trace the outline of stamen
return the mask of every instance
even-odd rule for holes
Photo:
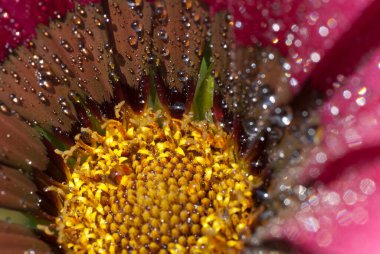
[[[236,253],[242,250],[245,238],[250,235],[250,228],[255,218],[255,213],[252,200],[252,189],[261,180],[249,174],[248,163],[239,158],[237,147],[231,137],[218,126],[209,122],[194,122],[188,114],[181,120],[171,118],[168,114],[148,110],[140,115],[135,115],[120,105],[116,107],[118,120],[107,120],[102,126],[106,132],[104,136],[87,129],[76,137],[76,144],[62,155],[71,174],[65,186],[70,190],[64,197],[64,205],[55,222],[59,233],[58,241],[68,252],[105,253],[200,253],[207,252]],[[68,161],[76,161],[71,166]],[[84,134],[86,141],[81,140]]]

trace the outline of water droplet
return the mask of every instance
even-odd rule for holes
[[[105,26],[101,20],[97,18],[94,18],[94,22],[97,27],[101,29],[104,29],[105,27]],[[89,35],[93,34],[92,33],[92,31],[88,30],[86,30]]]
[[[45,105],[49,105],[49,101],[45,95],[41,92],[38,92],[38,96],[41,102],[45,104]]]
[[[364,106],[366,103],[366,99],[363,97],[358,97],[356,100],[356,104],[359,106]]]
[[[191,63],[189,55],[185,54],[182,55],[182,60],[183,60],[186,66],[191,66]]]
[[[83,21],[79,16],[75,15],[73,15],[72,18],[72,22],[77,26],[82,29],[83,29],[84,25]]]
[[[354,205],[357,201],[358,198],[357,193],[349,189],[350,190],[346,190],[342,197],[344,201],[347,205]]]
[[[319,53],[315,52],[314,52],[312,53],[311,53],[310,57],[313,62],[316,63],[320,61],[321,57]]]
[[[167,23],[168,17],[167,11],[163,3],[157,2],[155,7],[154,12],[155,19],[158,23],[165,24]]]
[[[319,222],[315,217],[312,216],[302,219],[302,221],[306,230],[312,232],[317,232],[319,230],[320,226]]]
[[[259,132],[260,130],[257,125],[255,120],[251,119],[244,119],[242,122],[242,126],[245,132],[250,136],[256,136]]]
[[[143,26],[141,22],[137,20],[136,20],[132,22],[131,25],[132,29],[138,34],[141,34],[143,31]]]
[[[184,103],[179,102],[175,102],[175,103],[169,106],[169,108],[172,114],[176,116],[181,116],[185,111],[186,107]]]
[[[376,184],[372,179],[366,178],[360,181],[360,189],[364,194],[369,195],[373,194],[376,190]]]
[[[178,77],[181,82],[187,82],[189,79],[189,74],[188,74],[184,71],[180,70],[182,71],[178,71],[177,74]]]
[[[321,37],[327,37],[329,33],[329,29],[325,26],[321,26],[319,29],[319,33]]]
[[[286,107],[277,107],[276,109],[275,107],[274,113],[271,117],[270,119],[272,124],[274,124],[281,127],[285,127],[290,125],[292,121],[293,117],[291,108],[290,107],[284,108]]]
[[[160,52],[162,56],[166,57],[167,59],[170,55],[170,52],[168,48],[164,47],[160,50],[162,51]]]
[[[73,48],[71,46],[66,40],[62,39],[60,40],[60,44],[66,51],[71,53],[72,51],[73,53]]]
[[[192,7],[192,0],[182,0],[183,5],[186,10],[190,10]]]
[[[168,36],[167,32],[163,29],[162,29],[157,32],[157,36],[164,42],[168,42]]]
[[[141,7],[143,2],[142,0],[128,0],[128,5],[132,8]]]
[[[19,99],[15,94],[10,94],[10,96],[9,96],[11,100],[14,104],[21,105],[22,101],[22,100],[21,96]]]
[[[130,46],[135,47],[137,46],[138,42],[137,38],[135,37],[137,36],[129,36],[128,39],[128,44],[129,42]]]
[[[280,25],[276,23],[275,22],[272,26],[272,28],[274,32],[278,32],[280,29]]]

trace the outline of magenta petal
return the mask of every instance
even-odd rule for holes
[[[225,9],[227,9],[228,3],[228,1],[222,0],[204,0],[202,1],[206,3],[210,6],[210,10],[211,14],[212,14],[218,11]]]
[[[333,95],[322,108],[321,113],[324,132],[322,143],[311,152],[309,163],[299,180],[301,182],[314,182],[313,186],[314,190],[307,200],[301,203],[300,208],[290,215],[282,216],[283,220],[277,219],[271,227],[271,236],[288,238],[292,243],[301,247],[308,253],[380,253],[380,243],[378,239],[380,224],[379,210],[380,206],[380,83],[380,47],[367,57],[367,62],[361,64],[354,74],[346,78],[340,77]]]
[[[369,253],[380,253],[380,241],[378,240],[380,223],[379,215],[380,203],[380,158],[368,160],[361,160],[360,163],[348,165],[346,168],[340,168],[342,176],[338,179],[325,185],[316,185],[312,195],[302,203],[296,213],[290,216],[288,215],[272,222],[267,229],[268,237],[278,237],[289,240],[292,244],[303,250],[303,253],[310,253],[341,254],[350,253],[354,254]]]
[[[324,133],[322,143],[311,154],[309,163],[301,177],[302,182],[309,181],[314,178],[318,178],[319,180],[328,181],[335,176],[339,174],[339,168],[332,163],[343,162],[348,158],[363,156],[372,157],[380,154],[380,85],[380,46],[377,50],[367,62],[357,69],[356,73],[346,78],[341,77],[341,84],[336,83],[339,88],[335,89],[334,94],[321,109],[322,125],[324,129]]]
[[[380,42],[380,15],[380,2],[373,0],[352,1],[348,2],[343,0],[316,1],[302,0],[298,1],[294,0],[255,0],[251,1],[228,1],[227,7],[235,15],[235,29],[238,42],[246,44],[259,43],[266,45],[273,45],[281,50],[285,54],[292,67],[291,72],[294,79],[290,81],[296,91],[305,80],[310,78],[314,85],[325,87],[331,84],[335,74],[343,72],[342,67],[352,67],[362,54],[374,43]],[[207,1],[214,3],[217,9],[221,7],[220,1]],[[353,71],[349,69],[344,71]]]
[[[74,1],[72,0],[61,0],[57,1],[49,0],[24,0],[20,1],[10,0],[0,0],[0,27],[3,29],[0,29],[0,60],[6,56],[9,50],[31,38],[34,33],[35,28],[38,24],[42,23],[46,24],[50,18],[58,14],[64,15],[67,10],[74,8]],[[91,2],[97,2],[100,0],[81,0],[76,2],[83,4]]]

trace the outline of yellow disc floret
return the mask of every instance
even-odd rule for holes
[[[258,180],[248,173],[247,163],[238,158],[235,141],[218,126],[209,122],[193,122],[190,116],[185,116],[182,120],[174,119],[164,113],[147,111],[140,115],[134,115],[126,109],[120,109],[121,117],[117,111],[118,120],[108,120],[103,124],[104,136],[85,128],[76,138],[76,144],[69,150],[62,154],[69,172],[69,179],[65,185],[66,193],[63,197],[63,206],[56,220],[60,243],[66,251],[77,253],[237,253],[243,248],[243,241],[248,234],[253,220],[252,183]]]

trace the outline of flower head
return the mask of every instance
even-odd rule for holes
[[[377,12],[380,6],[376,1],[361,1],[349,6],[339,1],[206,1],[209,5],[196,1],[103,1],[81,6],[71,2],[25,1],[15,3],[5,2],[1,21],[5,25],[3,45],[9,53],[3,64],[0,76],[0,118],[5,136],[0,137],[1,169],[4,179],[0,215],[9,221],[0,223],[1,228],[6,229],[4,247],[11,251],[20,250],[46,251],[58,249],[69,251],[116,252],[139,250],[145,252],[256,251],[271,249],[333,253],[347,250],[340,244],[342,237],[361,237],[360,232],[367,232],[368,239],[376,235],[376,183],[377,133],[377,92],[379,73]],[[358,253],[375,247],[352,241],[346,245]],[[21,17],[12,5],[25,4]],[[34,228],[38,236],[19,224]],[[352,41],[360,42],[362,46],[353,48]],[[16,245],[17,239],[26,239],[22,245]],[[24,46],[13,50],[22,41]],[[120,107],[125,100],[128,106]]]

